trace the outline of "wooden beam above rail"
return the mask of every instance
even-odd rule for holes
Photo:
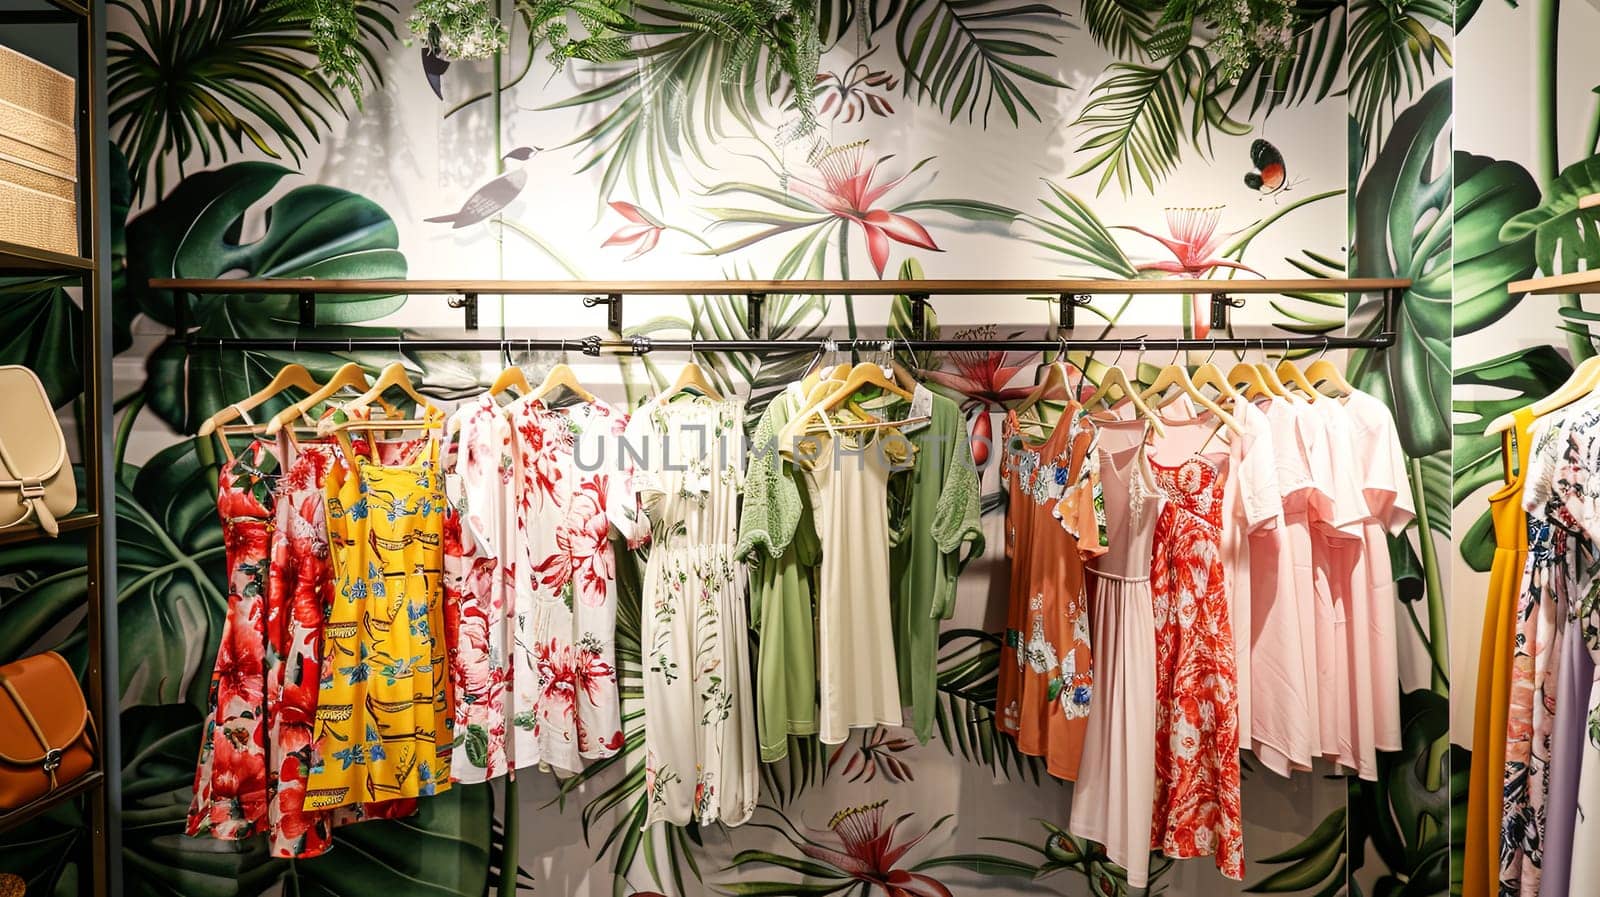
[[[592,294],[651,295],[896,295],[950,296],[955,295],[1163,294],[1170,295],[1224,293],[1237,295],[1327,292],[1376,292],[1410,287],[1411,281],[1403,279],[1250,279],[1160,280],[1050,279],[806,280],[556,281],[515,280],[199,279],[152,278],[148,283],[152,289],[182,291],[194,294],[406,294],[545,295],[572,296]]]

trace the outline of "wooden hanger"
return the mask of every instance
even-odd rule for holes
[[[228,405],[202,423],[197,432],[197,436],[207,437],[218,428],[246,416],[247,412],[258,407],[271,398],[291,388],[308,394],[316,392],[322,386],[311,377],[308,370],[300,364],[288,364],[283,367],[263,389],[238,402]]]
[[[1590,395],[1600,386],[1600,355],[1584,360],[1566,381],[1552,393],[1536,401],[1526,408],[1537,418],[1551,413]],[[1491,422],[1485,431],[1485,435],[1492,435],[1514,429],[1516,412],[1502,415]]]
[[[1219,401],[1228,402],[1231,407],[1239,398],[1239,394],[1231,385],[1220,369],[1209,359],[1199,365],[1191,375],[1191,381],[1197,389],[1209,386],[1218,392]]]
[[[691,349],[691,356],[674,383],[657,397],[658,403],[665,404],[677,395],[693,390],[713,401],[722,401],[722,396],[710,383],[700,365],[695,360]]]
[[[583,402],[590,403],[595,402],[596,396],[582,385],[573,369],[563,361],[551,368],[547,375],[538,387],[524,393],[521,402],[541,401],[561,389],[566,389]]]
[[[358,411],[376,402],[381,402],[383,394],[391,389],[397,389],[413,400],[418,411],[423,413],[416,419],[357,420],[349,419],[332,425],[332,429],[415,429],[422,425],[425,420],[441,413],[433,403],[416,390],[403,364],[395,362],[384,367],[380,374],[368,390],[350,401],[343,404],[342,408],[348,419],[351,411]]]
[[[1313,402],[1322,397],[1314,385],[1300,368],[1285,357],[1275,368],[1275,372],[1286,387],[1298,390],[1304,393],[1309,401]]]
[[[1070,384],[1065,362],[1058,360],[1048,365],[1044,376],[1032,391],[1013,409],[1020,419],[1023,414],[1037,405],[1049,395],[1052,388],[1058,389],[1063,398],[1071,398]],[[1043,425],[1042,415],[1038,422]]]
[[[1161,396],[1174,386],[1179,387],[1180,393],[1186,395],[1199,406],[1212,413],[1220,423],[1234,433],[1241,433],[1242,431],[1232,416],[1222,409],[1220,405],[1198,390],[1193,383],[1185,366],[1175,361],[1162,369],[1150,387],[1141,393],[1139,397],[1147,402],[1152,398]],[[1165,403],[1157,403],[1157,408]]]
[[[364,370],[359,364],[347,363],[339,368],[330,380],[305,398],[291,405],[272,418],[266,425],[266,435],[273,435],[286,426],[292,425],[303,418],[313,409],[341,391],[347,389],[367,390],[369,384]],[[385,409],[392,413],[388,405]]]
[[[1227,373],[1227,382],[1248,399],[1252,399],[1276,395],[1256,364],[1240,361]]]
[[[524,372],[520,366],[513,365],[504,369],[490,385],[488,394],[492,396],[501,394],[510,390],[514,390],[518,396],[528,395],[533,391],[529,384]]]
[[[1270,392],[1277,396],[1287,398],[1291,396],[1287,387],[1278,377],[1276,373],[1268,363],[1258,362],[1253,365],[1261,376],[1262,380],[1266,385]]]
[[[854,366],[844,381],[815,400],[811,401],[786,426],[780,438],[780,448],[793,444],[794,437],[804,431],[809,422],[817,413],[835,410],[865,386],[875,386],[910,401],[914,395],[885,374],[882,365],[869,362],[863,362]],[[895,427],[903,425],[908,421],[873,421],[871,427]],[[819,383],[812,393],[820,391],[828,383]]]
[[[1348,382],[1339,366],[1323,357],[1319,358],[1306,368],[1304,372],[1305,377],[1314,387],[1325,385],[1331,388],[1335,396],[1348,396],[1356,392],[1356,388]]]
[[[1125,371],[1114,363],[1103,372],[1097,389],[1084,401],[1083,406],[1086,413],[1098,404],[1102,403],[1109,409],[1113,401],[1113,390],[1120,391],[1134,409],[1137,415],[1147,420],[1154,435],[1161,437],[1166,435],[1166,431],[1157,414],[1142,400],[1136,387]]]

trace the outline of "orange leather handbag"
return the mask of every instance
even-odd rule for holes
[[[0,813],[14,810],[71,783],[95,768],[95,734],[84,696],[70,665],[58,654],[46,651],[0,667]]]

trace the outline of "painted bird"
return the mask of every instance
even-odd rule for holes
[[[424,46],[421,50],[422,67],[427,81],[430,87],[439,99],[443,101],[442,88],[442,77],[450,66],[450,61],[439,57],[430,47]]]
[[[540,147],[525,146],[514,149],[503,158],[507,160],[514,160],[523,164],[493,179],[476,190],[455,213],[424,219],[429,222],[451,224],[453,229],[457,229],[481,222],[501,211],[519,196],[527,182],[526,162],[541,151]]]

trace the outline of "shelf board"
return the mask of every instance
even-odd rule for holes
[[[23,524],[11,529],[0,530],[0,545],[8,545],[52,538],[35,525]],[[100,515],[96,513],[80,513],[58,520],[61,534],[98,527],[101,521]]]
[[[1234,295],[1345,292],[1371,292],[1410,287],[1411,281],[1403,279],[1167,279],[1127,280],[1042,278],[1024,279],[818,280],[547,281],[509,280],[452,280],[180,279],[151,278],[152,289],[185,291],[200,294],[361,294],[446,295],[468,293],[483,295],[716,295],[767,294],[781,295],[840,294],[875,295],[927,294],[932,295],[1056,295],[1065,293],[1173,295],[1223,293]]]
[[[95,769],[64,787],[10,812],[0,814],[0,833],[35,819],[65,802],[101,787],[104,783],[104,775],[100,770]]]
[[[93,259],[45,250],[0,240],[0,271],[21,271],[47,273],[77,273],[93,271],[96,265]]]
[[[1600,269],[1549,276],[1532,278],[1511,282],[1508,286],[1508,290],[1513,293],[1524,293],[1536,295],[1585,294],[1600,293]]]

